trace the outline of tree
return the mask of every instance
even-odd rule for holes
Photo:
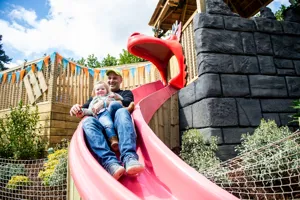
[[[140,62],[146,61],[144,59],[137,57],[129,53],[127,50],[123,49],[121,50],[124,51],[120,54],[119,55],[119,63],[120,65],[125,64],[127,64]]]
[[[85,66],[86,64],[86,60],[82,57],[81,59],[76,62],[79,64]]]
[[[275,16],[278,21],[283,21],[283,12],[288,8],[284,5],[280,5],[282,6],[279,8],[280,9],[275,12]]]
[[[100,61],[99,63],[97,56],[96,58],[93,53],[92,55],[91,53],[91,56],[90,54],[86,60],[86,65],[91,68],[97,68],[101,67]]]
[[[2,71],[7,69],[9,69],[5,67],[4,64],[8,64],[12,59],[8,57],[5,53],[6,52],[2,49],[2,45],[4,44],[1,43],[2,39],[2,35],[0,35],[0,71]]]
[[[118,65],[118,60],[114,57],[109,54],[104,58],[103,59],[101,63],[102,68],[103,67],[108,66],[114,66]]]

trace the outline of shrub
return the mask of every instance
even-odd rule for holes
[[[44,185],[51,186],[55,186],[60,185],[66,182],[67,170],[67,160],[68,150],[66,149],[60,149],[51,154],[48,155],[48,161],[44,164],[44,168],[43,170],[39,172],[38,177],[42,179]]]
[[[262,118],[260,126],[255,130],[253,135],[245,134],[242,135],[242,141],[241,145],[236,147],[239,155],[243,154],[242,166],[246,166],[244,172],[246,175],[254,177],[257,180],[266,181],[268,184],[280,177],[288,177],[293,174],[297,173],[297,169],[299,166],[300,148],[297,140],[291,139],[287,139],[288,136],[292,135],[292,133],[287,126],[281,127],[277,126],[274,120],[268,121],[263,120]]]
[[[182,149],[180,153],[180,157],[188,164],[199,172],[202,172],[209,168],[215,167],[219,165],[220,164],[220,160],[216,157],[215,152],[216,152],[218,148],[217,143],[217,138],[212,136],[209,145],[208,142],[203,137],[198,130],[194,129],[190,129],[192,130],[185,131],[182,138]]]
[[[5,165],[0,165],[0,177],[1,181],[0,182],[5,183],[9,180],[12,178],[10,177],[16,176],[25,175],[25,165],[23,164],[14,164],[10,163]]]
[[[9,181],[6,187],[10,189],[17,189],[18,187],[28,185],[30,183],[30,179],[28,177],[24,176],[13,176]]]
[[[36,127],[39,119],[38,110],[38,106],[35,107],[35,111],[31,112],[28,104],[24,108],[23,106],[22,100],[16,108],[10,108],[10,113],[6,115],[6,119],[0,119],[0,157],[8,158],[21,159],[31,159],[42,158],[44,155],[44,151],[46,147],[46,143],[40,135],[41,127]]]

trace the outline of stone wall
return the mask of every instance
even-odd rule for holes
[[[219,151],[218,156],[223,160],[236,156],[234,146],[240,143],[241,134],[247,132],[252,133],[260,123],[261,118],[274,119],[278,125],[289,125],[294,131],[297,127],[297,123],[289,123],[291,120],[290,115],[296,112],[292,107],[292,101],[300,98],[300,24],[291,22],[280,22],[272,19],[260,17],[249,19],[242,18],[224,8],[218,9],[216,5],[210,7],[208,0],[207,12],[197,14],[194,18],[194,27],[197,57],[198,79],[179,91],[180,121],[180,131],[197,128],[207,139],[211,136],[218,136]]]

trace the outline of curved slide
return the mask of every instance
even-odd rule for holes
[[[85,141],[81,122],[79,125],[71,141],[69,152],[69,166],[71,171],[71,175],[81,197],[86,200],[119,200],[123,199],[134,200],[139,199],[152,200],[156,199],[205,200],[212,200],[216,199],[223,200],[237,198],[211,182],[176,156],[155,134],[148,125],[148,123],[158,108],[174,94],[186,84],[186,77],[184,58],[181,46],[175,34],[168,39],[164,40],[147,36],[137,33],[133,33],[129,38],[127,47],[129,52],[152,62],[159,70],[162,80],[141,86],[133,90],[136,107],[132,114],[138,138],[137,141],[137,152],[139,156],[139,161],[145,165],[145,171],[137,177],[129,177],[125,175],[118,181],[105,171],[93,156],[87,147]],[[168,72],[168,61],[174,55],[178,61],[179,73],[167,82]]]
[[[191,199],[199,200],[202,199],[206,200],[219,199],[236,199],[235,197],[208,180],[180,159],[160,141],[160,139],[155,135],[147,124],[157,109],[177,91],[171,86],[165,86],[159,81],[153,83],[147,84],[133,90],[136,101],[136,108],[132,114],[138,136],[138,142],[137,151],[140,158],[139,161],[145,165],[145,171],[137,177],[128,177],[125,175],[118,181],[109,175],[98,163],[88,149],[85,142],[81,122],[79,125],[72,139],[69,152],[69,164],[74,181],[79,193],[83,199],[96,200],[100,199],[115,200],[126,199],[130,200],[139,199]]]

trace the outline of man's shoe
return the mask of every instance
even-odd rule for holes
[[[138,174],[142,172],[144,170],[144,166],[139,162],[138,161],[138,160],[134,158],[130,158],[125,164],[125,167],[127,175],[133,176]]]
[[[115,163],[111,165],[107,168],[107,170],[117,181],[125,172],[125,171],[124,167],[118,164],[119,163]]]

